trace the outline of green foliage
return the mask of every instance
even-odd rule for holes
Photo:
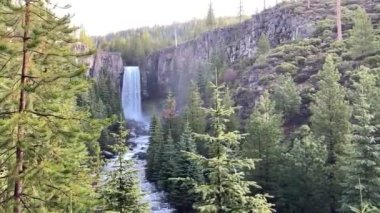
[[[89,163],[90,159],[87,152],[86,144],[91,144],[99,135],[101,129],[97,122],[91,119],[89,113],[77,105],[77,97],[88,90],[88,83],[85,79],[85,66],[79,63],[79,56],[72,52],[71,45],[76,41],[72,36],[75,29],[70,27],[70,16],[57,17],[49,8],[53,7],[48,1],[36,0],[34,1],[0,1],[0,8],[2,12],[0,19],[0,43],[5,47],[1,53],[0,62],[1,71],[0,82],[0,164],[2,176],[0,180],[1,193],[0,198],[0,212],[71,212],[78,212],[91,211],[96,203],[94,190],[92,186],[96,172]]]
[[[268,53],[271,47],[270,42],[266,34],[262,33],[258,41],[257,46],[258,50],[257,48],[257,54],[260,55],[264,55]]]
[[[225,124],[227,132],[228,131],[233,131],[239,129],[239,121],[236,112],[238,108],[236,107],[235,106],[235,102],[232,98],[232,96],[229,87],[226,87],[223,95],[222,100],[223,104],[227,107],[235,109],[234,110],[234,111],[228,118],[227,116],[227,120]]]
[[[328,207],[326,204],[326,198],[325,194],[326,188],[326,172],[325,164],[327,155],[326,146],[311,133],[309,127],[305,125],[300,128],[299,135],[294,141],[290,150],[282,156],[284,166],[281,168],[281,180],[282,186],[280,190],[280,204],[279,208],[281,212],[299,212],[306,209],[309,212],[328,212]]]
[[[118,121],[118,129],[117,133],[112,133],[112,135],[115,139],[116,143],[113,147],[114,151],[118,156],[113,169],[107,179],[104,187],[102,190],[102,197],[105,202],[105,210],[110,211],[117,211],[121,213],[145,213],[149,212],[147,204],[141,201],[143,197],[140,191],[139,184],[137,177],[136,171],[132,169],[133,165],[132,160],[125,160],[124,156],[128,149],[125,143],[126,142],[128,133],[124,126],[125,125],[122,121]]]
[[[264,212],[271,212],[271,205],[267,203],[266,199],[263,195],[250,196],[250,186],[258,187],[255,182],[244,180],[245,174],[244,170],[254,168],[254,161],[251,159],[240,159],[237,154],[238,149],[242,135],[235,131],[231,132],[227,131],[225,124],[229,117],[234,113],[234,109],[223,104],[221,96],[221,87],[214,85],[214,106],[206,111],[210,116],[212,123],[212,134],[197,134],[197,136],[209,144],[211,157],[208,158],[197,154],[192,154],[192,158],[202,164],[205,170],[207,182],[197,186],[196,190],[201,196],[201,200],[195,203],[195,208],[200,212],[247,212],[251,211]]]
[[[291,63],[285,62],[282,63],[276,67],[275,68],[276,72],[282,74],[288,74],[292,75],[296,74],[296,73],[298,69],[298,67]]]
[[[161,154],[159,163],[166,166],[161,166],[159,170],[159,176],[158,183],[160,187],[166,191],[172,190],[171,189],[171,183],[170,178],[171,178],[175,177],[176,167],[177,167],[176,162],[176,152],[174,142],[172,136],[172,135],[170,128],[166,138],[163,143],[161,147],[161,150],[159,150],[160,156]]]
[[[144,58],[154,51],[175,45],[175,33],[179,44],[199,37],[203,33],[215,27],[215,25],[222,26],[226,26],[239,23],[239,17],[223,17],[221,18],[216,18],[214,25],[211,26],[207,25],[205,19],[195,19],[185,23],[175,23],[171,25],[163,26],[146,27],[128,30],[107,35],[104,37],[98,38],[101,48],[107,50],[120,52],[122,53],[123,61],[128,65],[136,65],[141,63]]]
[[[374,32],[370,17],[367,14],[364,9],[360,8],[358,8],[354,15],[353,22],[354,20],[354,26],[351,32],[351,36],[349,40],[350,48],[350,52],[355,56],[359,56],[373,51],[377,49],[378,45],[376,41]]]
[[[288,116],[296,115],[299,111],[301,100],[300,93],[297,87],[292,78],[288,75],[283,75],[279,76],[274,87],[273,93],[272,97],[276,104],[276,109],[281,112]]]
[[[188,100],[188,105],[186,109],[186,118],[188,121],[191,129],[196,133],[204,133],[206,126],[206,116],[204,112],[201,108],[202,108],[204,104],[199,91],[199,87],[196,84],[192,83],[192,85],[190,89]]]
[[[322,138],[327,147],[327,159],[326,163],[328,168],[328,195],[330,198],[329,202],[332,209],[336,209],[337,205],[339,190],[339,183],[337,171],[339,167],[338,159],[344,152],[344,147],[349,143],[351,109],[345,99],[346,94],[344,88],[339,83],[340,75],[334,63],[332,56],[328,54],[325,64],[319,74],[320,79],[319,84],[319,90],[315,96],[315,101],[311,106],[312,117],[311,118],[312,129],[316,136]]]
[[[267,90],[261,97],[250,118],[247,130],[249,134],[247,141],[243,144],[244,150],[244,155],[249,158],[260,159],[260,163],[259,161],[256,169],[251,174],[265,190],[273,190],[274,186],[273,185],[274,178],[276,174],[276,165],[278,162],[279,151],[280,151],[279,143],[283,136],[282,125],[282,118],[281,114],[277,113],[275,109],[275,103],[270,100]]]
[[[91,111],[95,113],[100,110],[106,112],[106,114],[98,116],[106,117],[110,117],[113,115],[118,115],[121,113],[120,88],[118,88],[118,84],[115,83],[109,71],[102,69],[99,76],[97,80],[94,84],[95,98],[96,99],[90,102],[95,105],[90,107]],[[104,106],[103,110],[96,107],[101,107]]]
[[[85,30],[81,28],[79,36],[79,40],[83,43],[90,49],[94,49],[95,47],[95,45],[93,39],[89,36],[87,34]]]
[[[186,123],[183,133],[179,142],[177,146],[177,154],[176,165],[175,178],[171,178],[172,186],[170,192],[169,197],[171,201],[178,211],[182,212],[191,211],[194,203],[199,200],[199,196],[195,193],[194,189],[197,184],[203,182],[203,170],[200,164],[189,157],[189,154],[193,154],[196,153],[196,144],[192,136],[192,131],[188,123]]]
[[[160,158],[161,160],[161,155],[160,151],[163,149],[161,147],[163,146],[164,140],[162,127],[160,122],[155,115],[152,119],[150,129],[150,134],[151,136],[149,140],[149,146],[147,152],[147,161],[146,176],[149,181],[153,182],[157,182],[159,179],[159,173],[161,165]]]
[[[380,145],[375,142],[375,133],[378,127],[374,122],[374,115],[370,105],[371,93],[366,89],[373,79],[368,69],[361,68],[358,74],[360,78],[354,85],[355,93],[353,107],[353,133],[352,144],[347,147],[347,153],[344,161],[345,163],[342,169],[345,175],[342,185],[344,189],[341,202],[342,208],[347,210],[351,207],[360,209],[363,202],[375,206],[380,206],[380,173],[379,169],[380,163]],[[360,182],[358,183],[359,178]]]

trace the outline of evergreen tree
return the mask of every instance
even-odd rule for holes
[[[176,152],[174,142],[172,136],[172,135],[170,128],[166,139],[162,145],[160,150],[159,153],[161,155],[159,163],[165,166],[160,166],[158,183],[165,191],[169,191],[172,189],[171,186],[172,182],[168,179],[175,177],[176,166],[176,157],[177,159]]]
[[[196,84],[192,83],[192,85],[190,89],[190,93],[188,99],[188,105],[186,111],[186,118],[188,121],[191,129],[196,133],[204,133],[204,132],[206,128],[206,116],[204,112],[201,108],[203,107],[203,101],[200,94],[198,86]]]
[[[192,83],[192,85],[190,89],[190,93],[188,99],[188,106],[185,113],[185,117],[187,117],[183,119],[189,121],[189,127],[196,133],[197,133],[201,134],[205,132],[207,123],[206,119],[206,115],[202,108],[204,104],[200,94],[198,86],[196,84]],[[207,153],[207,147],[206,147],[204,142],[196,139],[197,149],[200,153],[205,154]]]
[[[177,168],[175,172],[175,178],[172,179],[174,185],[172,190],[170,194],[170,198],[173,204],[179,212],[190,212],[194,211],[192,208],[193,205],[199,198],[195,192],[194,189],[197,184],[203,182],[203,177],[202,168],[200,164],[189,157],[189,154],[196,154],[196,144],[192,136],[192,131],[190,127],[188,121],[185,125],[184,131],[178,144],[178,157],[176,162]]]
[[[281,197],[279,202],[281,202],[279,209],[284,208],[282,212],[307,212],[328,212],[328,205],[326,205],[325,188],[326,176],[325,165],[327,153],[326,150],[326,146],[311,133],[309,127],[307,125],[300,127],[299,136],[293,143],[289,152],[283,155],[284,167],[281,171],[282,174],[281,179]]]
[[[271,47],[270,44],[270,42],[266,34],[262,33],[258,41],[257,46],[257,55],[264,55],[268,53]]]
[[[57,17],[49,8],[53,7],[48,0],[32,0],[15,1],[7,0],[0,2],[0,47],[1,51],[0,64],[1,69],[0,84],[0,113],[3,117],[0,121],[0,153],[1,157],[0,168],[4,174],[1,178],[1,193],[0,212],[53,212],[74,211],[78,212],[92,209],[94,200],[94,192],[91,186],[93,179],[90,175],[92,168],[87,164],[88,158],[85,144],[96,140],[100,131],[99,126],[94,126],[90,129],[84,127],[93,124],[89,114],[77,106],[77,96],[89,89],[85,77],[86,68],[80,62],[79,57],[87,54],[77,55],[72,51],[72,45],[77,42],[72,36],[75,29],[70,27],[70,16]]]
[[[209,8],[207,14],[206,21],[206,25],[209,27],[214,27],[216,24],[216,19],[214,13],[213,5],[212,4],[210,0]]]
[[[335,212],[337,207],[338,195],[340,194],[339,189],[338,171],[339,165],[338,158],[343,155],[344,147],[349,142],[351,110],[345,99],[346,94],[344,88],[339,83],[340,75],[334,63],[332,56],[328,54],[325,64],[319,74],[320,79],[319,84],[319,91],[316,93],[314,102],[311,106],[312,117],[311,118],[312,129],[316,136],[322,138],[327,147],[327,159],[326,163],[328,168],[328,194],[331,212]]]
[[[265,190],[274,191],[274,178],[280,149],[279,148],[279,143],[283,136],[282,123],[282,118],[281,114],[277,113],[275,109],[275,103],[270,100],[268,91],[267,91],[261,96],[258,104],[250,117],[248,128],[249,135],[246,142],[243,147],[245,156],[256,159],[260,159],[260,162],[258,162],[257,169],[252,172],[253,176]]]
[[[355,11],[354,19],[353,17],[354,24],[353,28],[351,32],[351,36],[349,40],[349,43],[351,47],[350,49],[351,53],[355,56],[359,56],[372,51],[376,50],[378,46],[378,43],[376,42],[374,30],[372,24],[371,19],[368,15],[364,9],[359,7],[360,8]]]
[[[372,98],[365,88],[368,82],[367,80],[369,75],[368,69],[361,69],[359,72],[359,81],[354,83],[355,93],[355,97],[353,105],[353,141],[350,147],[347,158],[344,161],[343,172],[345,176],[343,184],[342,208],[347,210],[349,207],[360,208],[363,202],[375,206],[380,206],[380,145],[376,143],[374,134],[377,128],[373,123],[374,116],[371,112],[371,107],[368,101]]]
[[[236,111],[238,108],[233,106],[235,106],[235,103],[233,99],[232,98],[229,87],[226,87],[225,91],[224,92],[222,100],[224,105],[227,107],[235,109],[234,110],[234,112],[227,118],[228,122],[226,122],[226,130],[231,131],[235,130],[239,128],[239,121],[237,116],[236,115]]]
[[[124,126],[124,122],[118,121],[118,131],[112,134],[116,141],[116,143],[113,147],[114,153],[118,156],[112,171],[109,177],[106,182],[105,187],[102,192],[102,196],[105,201],[106,205],[106,210],[111,211],[117,211],[121,213],[145,213],[149,212],[147,204],[142,202],[143,197],[140,191],[139,183],[136,172],[133,168],[133,164],[132,160],[128,160],[124,159],[124,155],[129,150],[125,143],[126,142],[128,133]]]
[[[227,107],[222,103],[221,92],[222,87],[214,85],[214,106],[206,111],[210,115],[213,129],[213,133],[209,135],[205,134],[197,134],[202,140],[207,141],[211,150],[212,157],[206,157],[195,154],[191,155],[193,159],[201,162],[205,170],[207,182],[199,184],[195,189],[201,196],[201,200],[196,202],[195,207],[199,212],[216,212],[220,213],[225,212],[271,212],[271,205],[267,203],[266,198],[262,195],[250,196],[250,186],[257,186],[255,182],[244,180],[245,174],[244,170],[254,168],[254,161],[251,159],[240,159],[236,154],[236,148],[239,147],[239,142],[243,136],[236,131],[230,132],[226,131],[225,123],[227,119],[234,112],[233,108]]]
[[[148,180],[152,182],[157,182],[159,178],[160,165],[162,165],[160,161],[161,157],[161,153],[160,152],[162,149],[163,143],[164,141],[162,129],[160,121],[154,116],[152,119],[150,127],[150,133],[149,146],[147,150],[147,162],[146,175]]]
[[[300,93],[296,85],[290,75],[282,75],[277,78],[276,85],[275,85],[272,97],[276,104],[276,109],[281,112],[285,113],[285,115],[290,116],[292,116],[298,113],[300,108],[301,100]]]

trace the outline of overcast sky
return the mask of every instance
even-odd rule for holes
[[[63,5],[67,3],[71,5],[71,9],[63,11],[74,15],[73,23],[78,26],[83,25],[87,32],[91,35],[103,35],[112,32],[145,26],[162,25],[166,25],[175,22],[182,22],[190,20],[194,18],[201,18],[205,17],[208,8],[209,0],[55,0]],[[234,16],[238,14],[239,0],[212,0],[216,16]],[[244,8],[245,15],[252,15],[257,7],[260,11],[263,7],[263,0],[242,0]],[[266,0],[268,5],[273,5],[276,0]],[[64,12],[58,11],[62,14]]]

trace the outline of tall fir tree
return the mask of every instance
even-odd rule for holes
[[[238,109],[238,107],[235,107],[235,102],[232,98],[231,92],[229,88],[230,87],[226,87],[222,98],[223,104],[227,107],[234,109],[234,112],[227,118],[228,120],[225,125],[226,125],[226,130],[231,131],[239,129],[239,122],[236,112]]]
[[[216,18],[215,18],[213,6],[211,1],[210,0],[209,7],[207,14],[206,21],[206,26],[211,27],[211,28],[216,26]]]
[[[173,187],[170,193],[170,198],[178,211],[183,212],[193,212],[194,210],[192,207],[195,202],[199,200],[199,196],[195,193],[194,189],[196,185],[203,182],[203,170],[200,164],[189,157],[189,155],[197,153],[196,144],[194,140],[192,135],[192,131],[188,122],[186,122],[181,138],[178,144],[177,151],[177,156],[176,163],[177,167],[175,173],[175,178],[172,179],[173,183]]]
[[[203,110],[202,111],[202,107],[204,107],[204,104],[199,91],[199,87],[195,84],[193,82],[189,92],[188,103],[188,105],[186,109],[186,118],[189,123],[190,128],[196,133],[204,133],[204,132],[206,128],[206,116]]]
[[[162,128],[161,123],[155,115],[152,119],[150,127],[150,133],[149,146],[147,150],[147,160],[146,175],[148,180],[152,182],[157,182],[159,179],[159,174],[161,162],[160,163],[161,153],[159,152],[163,149],[161,147],[163,146],[164,140],[163,132]]]
[[[354,25],[349,40],[350,48],[350,52],[355,56],[360,56],[366,53],[373,52],[371,51],[377,50],[378,46],[379,46],[377,42],[375,37],[375,33],[372,24],[371,19],[363,8],[359,7],[355,12],[353,19]]]
[[[160,187],[166,191],[170,191],[172,186],[172,184],[170,178],[171,178],[175,177],[175,173],[177,168],[176,162],[177,158],[176,153],[175,146],[172,135],[171,129],[169,129],[166,139],[162,145],[160,151],[159,149],[160,158],[160,162],[159,160],[160,165],[164,165],[165,166],[160,166],[158,183]]]
[[[195,84],[193,82],[189,92],[188,103],[188,105],[185,112],[185,116],[184,120],[188,120],[189,126],[193,132],[201,134],[205,132],[207,124],[206,115],[202,107],[204,107],[204,103],[202,99],[201,95],[199,91],[199,87]],[[201,153],[206,154],[207,152],[207,148],[203,142],[199,140],[196,140],[197,148],[197,150]]]
[[[298,89],[291,76],[287,75],[282,75],[280,76],[279,76],[274,87],[273,93],[272,97],[276,104],[276,108],[279,112],[283,112],[286,116],[291,116],[296,115],[299,111],[301,103],[301,99],[299,90]]]
[[[198,161],[203,165],[206,175],[207,182],[199,184],[195,189],[201,196],[201,200],[195,203],[195,208],[200,212],[216,212],[220,213],[225,212],[271,212],[271,205],[267,203],[265,196],[259,194],[252,196],[250,190],[251,186],[257,186],[255,182],[245,180],[245,169],[254,169],[254,161],[251,159],[241,159],[237,157],[236,152],[243,137],[238,131],[226,131],[225,123],[229,120],[226,119],[233,114],[234,109],[223,104],[221,94],[222,87],[213,84],[214,92],[214,104],[212,108],[206,110],[207,114],[210,115],[213,129],[211,134],[197,134],[197,136],[208,143],[212,157],[206,157],[195,154],[191,155],[193,159]]]
[[[298,136],[294,141],[290,150],[282,155],[283,163],[284,166],[279,170],[283,174],[280,179],[281,187],[279,194],[279,204],[276,208],[281,212],[328,212],[329,207],[326,203],[325,191],[326,175],[325,165],[327,154],[326,147],[320,140],[316,139],[308,126],[306,125],[300,127]]]
[[[374,114],[371,113],[370,99],[372,98],[366,90],[367,84],[371,83],[372,79],[368,69],[362,68],[358,72],[359,77],[359,81],[354,83],[355,93],[353,107],[353,140],[351,145],[347,146],[348,152],[346,157],[344,160],[345,164],[342,169],[345,176],[342,186],[344,188],[341,202],[343,210],[348,210],[352,207],[357,208],[361,208],[362,203],[366,203],[378,207],[380,206],[380,146],[375,140],[375,133],[378,127],[373,122],[374,118]]]
[[[338,203],[340,191],[338,174],[340,162],[337,160],[344,154],[344,147],[349,143],[351,110],[345,99],[346,95],[345,89],[339,84],[340,76],[333,59],[331,55],[327,55],[325,64],[319,74],[320,79],[319,84],[319,91],[316,93],[314,103],[310,106],[312,115],[311,120],[311,127],[316,136],[322,138],[327,147],[327,158],[326,165],[328,168],[328,193],[330,208],[330,212],[335,212],[338,207]]]
[[[249,158],[260,159],[260,162],[257,163],[257,169],[252,172],[253,177],[262,186],[264,190],[270,190],[272,193],[274,189],[274,181],[277,162],[280,152],[279,141],[283,138],[282,121],[282,115],[275,111],[275,103],[269,99],[271,98],[267,90],[261,97],[253,113],[251,114],[248,126],[248,131],[249,135],[246,141],[243,145],[244,149],[244,155]]]
[[[78,55],[71,50],[76,40],[71,36],[76,29],[70,27],[70,16],[57,17],[51,10],[52,6],[49,0],[30,0],[16,1],[6,0],[0,2],[1,15],[0,20],[0,30],[0,45],[2,50],[0,60],[1,73],[0,80],[0,113],[2,117],[0,121],[0,153],[2,157],[1,167],[6,181],[2,182],[0,211],[18,213],[27,211],[34,212],[83,211],[92,209],[94,193],[91,184],[93,179],[90,175],[91,169],[86,163],[88,159],[85,143],[96,140],[100,128],[92,125],[92,130],[83,128],[93,124],[88,113],[77,107],[77,96],[87,90],[88,85],[84,77],[87,68],[79,62],[78,58],[86,54]]]
[[[107,179],[103,190],[102,191],[102,197],[105,201],[105,210],[110,211],[116,211],[122,213],[145,213],[149,212],[147,203],[142,202],[143,196],[140,190],[139,182],[137,176],[137,171],[133,169],[133,163],[131,159],[124,159],[124,156],[128,150],[126,143],[128,133],[124,125],[126,124],[122,121],[118,121],[118,129],[116,133],[112,133],[112,136],[116,139],[116,143],[113,147],[114,153],[118,156],[114,166],[113,165],[113,170]]]

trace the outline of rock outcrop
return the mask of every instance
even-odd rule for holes
[[[216,29],[212,31],[205,33],[196,39],[182,44],[153,53],[146,58],[141,67],[142,75],[143,98],[151,98],[164,97],[170,89],[178,97],[185,95],[189,83],[196,75],[200,65],[207,63],[214,54],[222,53],[230,65],[245,59],[255,58],[257,50],[257,41],[263,32],[267,35],[273,47],[286,42],[298,39],[309,37],[315,32],[315,22],[326,17],[329,13],[321,15],[317,10],[298,11],[295,4],[284,4],[265,11],[240,24],[224,28]],[[330,13],[334,13],[333,8],[327,8]]]
[[[93,57],[94,57],[92,66],[90,70],[90,76],[96,79],[99,77],[101,70],[105,70],[111,74],[115,79],[116,80],[120,80],[120,76],[122,75],[124,68],[121,53],[117,52],[98,51]]]

